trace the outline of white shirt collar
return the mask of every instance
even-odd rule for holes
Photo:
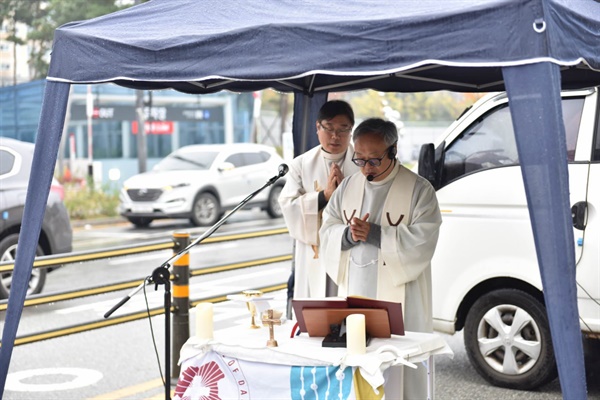
[[[394,179],[394,178],[400,170],[401,166],[400,162],[396,160],[396,164],[392,169],[392,170],[389,175],[384,178],[383,180],[379,181],[370,181],[372,182],[367,181],[369,184],[378,186],[387,184],[389,182]]]
[[[320,147],[320,152],[321,156],[327,160],[332,162],[336,162],[336,163],[345,157],[346,153],[346,152],[335,154],[330,153],[324,150],[323,147]]]

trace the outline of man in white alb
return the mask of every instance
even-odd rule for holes
[[[324,104],[318,112],[316,127],[320,145],[298,156],[291,162],[286,182],[279,199],[285,221],[291,236],[296,242],[293,278],[293,298],[300,298],[334,296],[338,293],[331,280],[328,285],[324,267],[319,263],[318,256],[319,239],[318,234],[321,222],[321,212],[344,177],[358,171],[358,167],[351,160],[353,149],[350,143],[352,130],[354,123],[354,113],[347,101],[333,100]]]
[[[434,253],[442,220],[435,192],[428,181],[400,165],[396,157],[398,136],[396,127],[393,123],[376,118],[364,120],[356,129],[353,135],[355,153],[352,160],[361,168],[360,172],[346,178],[334,193],[323,213],[323,222],[320,232],[320,259],[330,276],[338,286],[340,296],[354,295],[402,303],[405,329],[409,331],[432,332],[431,287],[430,261]],[[417,369],[403,367],[403,391],[405,399],[427,399],[427,375],[424,366]]]

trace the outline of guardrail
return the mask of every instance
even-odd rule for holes
[[[60,266],[65,264],[96,260],[119,256],[131,255],[174,248],[175,244],[175,239],[147,242],[142,245],[137,245],[121,246],[112,248],[77,252],[47,256],[36,257],[32,268],[43,268],[55,266]],[[221,234],[210,237],[202,241],[203,244],[254,238],[288,233],[286,227],[266,230],[257,230],[233,234]],[[14,267],[14,262],[0,262],[0,273],[11,272]]]
[[[172,239],[145,243],[141,245],[120,246],[112,248],[38,257],[34,260],[33,268],[44,268],[69,264],[158,251],[169,249],[176,251],[187,246],[180,247],[182,238],[176,234]],[[15,341],[15,346],[97,329],[164,314],[164,307],[157,307],[146,311],[133,313],[66,327],[18,336]],[[138,287],[145,280],[139,279],[105,285],[95,286],[84,289],[54,293],[46,295],[42,294],[29,296],[24,303],[25,307],[76,299]],[[181,319],[182,314],[188,317],[188,310],[201,302],[226,302],[228,294],[209,298],[189,299],[189,289],[184,300],[172,304],[171,310],[177,323],[172,325],[173,331],[173,350],[177,343],[185,342],[189,336],[189,322]],[[220,265],[216,265],[195,269],[189,269],[189,262],[183,266],[188,279],[192,277],[292,260],[292,254]],[[204,245],[209,244],[286,234],[288,230],[284,228],[250,231],[232,234],[221,234],[210,237],[202,241]],[[288,282],[283,282],[279,284],[255,288],[265,293],[285,289]],[[0,266],[0,273],[13,272],[15,262],[2,262]],[[174,266],[171,276],[173,283],[181,286],[182,269],[176,271]],[[0,312],[7,309],[7,300],[1,300],[0,305]],[[180,298],[186,293],[179,290],[176,297]],[[189,234],[184,234],[183,237],[189,242]],[[182,310],[182,304],[186,304],[187,310]]]
[[[105,259],[120,256],[132,255],[164,250],[173,250],[177,244],[174,238],[166,240],[149,242],[139,245],[120,246],[112,248],[77,252],[48,256],[36,257],[32,268],[40,268],[55,267],[75,263]],[[133,280],[106,285],[96,286],[81,290],[67,291],[45,295],[41,294],[29,296],[24,303],[25,307],[75,299],[127,289],[135,288],[141,284],[144,280]],[[256,259],[238,263],[207,267],[190,271],[191,276],[196,276],[261,265],[283,261],[291,260],[291,254],[285,256]],[[217,243],[284,234],[289,231],[284,228],[250,231],[241,233],[216,235],[203,240],[203,244]],[[14,262],[0,262],[0,273],[12,272],[14,268]],[[0,300],[0,312],[7,309],[7,300]]]

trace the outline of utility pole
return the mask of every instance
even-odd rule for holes
[[[146,117],[145,113],[144,90],[136,90],[136,105],[137,131],[137,145],[138,167],[138,172],[142,173],[147,171],[147,153],[146,136],[145,127]]]
[[[146,134],[145,127],[146,117],[145,113],[144,90],[136,90],[136,116],[138,129],[137,132],[137,145],[138,167],[138,173],[142,173],[147,171],[147,153]],[[142,4],[142,0],[135,0],[134,5]]]
[[[61,179],[64,178],[65,172],[65,162],[64,157],[65,147],[69,139],[69,135],[68,133],[71,116],[71,105],[72,101],[73,85],[71,85],[69,91],[69,97],[67,102],[67,106],[64,125],[60,143],[59,145],[58,162],[58,174]],[[74,172],[72,170],[72,162],[69,166],[70,172]]]
[[[16,86],[18,82],[17,76],[17,52],[18,40],[16,35],[17,31],[16,22],[16,17],[14,21],[13,19],[13,30],[12,32],[14,40],[13,45],[13,86]]]
[[[261,105],[262,103],[261,97],[262,95],[260,91],[254,91],[253,94],[254,103],[253,110],[253,123],[251,137],[251,143],[259,143],[259,132],[260,134],[259,124],[261,123],[260,118]]]
[[[93,98],[91,85],[88,84],[87,87],[86,106],[87,126],[87,132],[88,144],[87,148],[88,162],[88,182],[90,185],[90,189],[94,189],[93,163],[93,131],[92,120],[94,107],[93,104]]]
[[[288,110],[288,93],[281,93],[280,96],[280,105],[279,103],[280,109],[280,130],[279,141],[283,150],[283,145],[284,141],[283,138],[283,134],[287,131],[286,126]]]

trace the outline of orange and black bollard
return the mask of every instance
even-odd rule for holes
[[[181,349],[190,336],[189,327],[189,278],[190,274],[189,267],[189,253],[187,252],[174,262],[173,267],[173,276],[172,295],[173,299],[172,338],[172,362],[171,377],[176,380],[179,376],[180,370],[178,363]],[[186,248],[190,243],[190,233],[176,233],[173,234],[174,245],[174,253],[176,254]]]

